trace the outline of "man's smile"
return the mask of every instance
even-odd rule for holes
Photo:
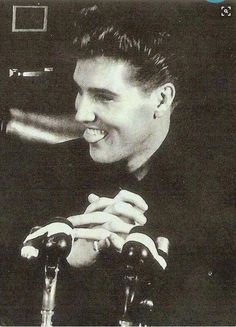
[[[91,128],[87,127],[84,132],[83,136],[86,141],[90,143],[95,143],[101,140],[107,136],[108,134],[107,132],[101,129],[95,128]]]

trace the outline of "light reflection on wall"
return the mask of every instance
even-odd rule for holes
[[[10,109],[11,119],[7,126],[6,134],[11,134],[21,138],[25,140],[34,142],[51,143],[58,143],[77,138],[81,136],[83,131],[80,124],[74,120],[74,116],[70,115],[48,115],[37,113],[26,112],[13,108],[15,109]]]

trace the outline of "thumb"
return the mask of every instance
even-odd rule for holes
[[[123,246],[125,242],[125,240],[120,236],[114,233],[111,233],[108,238],[110,242],[117,251],[121,253]]]

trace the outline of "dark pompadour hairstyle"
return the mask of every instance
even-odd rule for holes
[[[170,67],[174,62],[173,48],[170,41],[170,36],[167,32],[155,31],[147,25],[141,19],[141,24],[130,17],[128,23],[119,13],[119,19],[109,16],[111,20],[106,19],[102,19],[97,6],[86,9],[82,9],[80,18],[77,24],[77,35],[73,42],[78,58],[88,58],[102,56],[110,57],[116,60],[124,60],[135,68],[133,78],[142,86],[145,91],[149,91],[168,82],[176,83],[176,79]],[[135,18],[140,21],[140,16]]]

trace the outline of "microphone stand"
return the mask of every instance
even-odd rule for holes
[[[42,316],[41,327],[49,327],[53,326],[52,322],[52,318],[54,314],[55,304],[56,290],[57,280],[59,269],[60,259],[64,257],[68,254],[68,249],[69,243],[65,236],[64,238],[58,236],[53,236],[47,239],[45,249],[46,260],[45,267],[45,279],[43,293],[42,305],[41,316]]]
[[[124,247],[122,252],[125,263],[124,281],[125,287],[125,296],[123,313],[118,325],[125,327],[132,326],[147,326],[148,315],[152,312],[153,306],[153,302],[151,298],[151,293],[152,279],[151,275],[147,272],[145,268],[150,267],[150,261],[151,259],[147,249],[145,247],[138,244],[133,244],[132,243]]]
[[[133,326],[135,325],[132,318],[135,304],[135,298],[139,284],[139,279],[137,275],[131,275],[127,272],[126,276],[124,277],[125,287],[125,295],[124,308],[121,320],[119,322],[120,326],[126,327],[129,326]]]
[[[42,306],[41,314],[42,318],[41,327],[51,327],[52,325],[52,318],[54,314],[55,304],[56,289],[58,272],[59,272],[59,259],[56,264],[50,265],[48,258],[47,257],[47,261],[45,265],[45,280],[43,293]]]

